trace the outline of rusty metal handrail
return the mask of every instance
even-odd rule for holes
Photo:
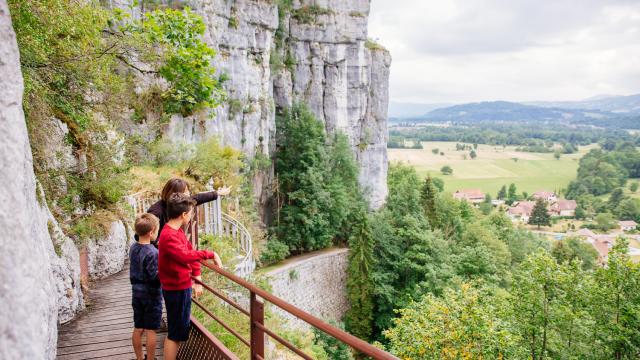
[[[206,267],[250,291],[250,308],[251,328],[251,359],[257,359],[264,358],[264,335],[265,333],[284,345],[297,354],[304,358],[311,359],[298,349],[293,350],[292,345],[273,333],[264,326],[264,321],[263,302],[256,298],[259,297],[285,311],[353,348],[357,351],[374,359],[389,360],[397,360],[397,358],[391,354],[375,347],[368,343],[348,333],[330,325],[318,318],[255,286],[242,278],[220,268],[205,261],[200,262]],[[201,280],[197,282],[202,284]]]

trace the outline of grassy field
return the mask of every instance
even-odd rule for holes
[[[445,182],[445,190],[453,192],[458,189],[471,188],[479,188],[495,197],[501,186],[515,183],[519,192],[525,191],[529,193],[539,190],[559,190],[566,187],[571,180],[575,179],[579,158],[595,145],[582,147],[577,154],[564,155],[558,160],[554,159],[553,154],[547,153],[538,153],[516,152],[514,147],[507,147],[484,145],[479,145],[477,151],[478,157],[472,161],[469,155],[469,151],[455,151],[456,142],[422,142],[424,149],[389,149],[389,156],[390,162],[403,162],[414,166],[422,177],[428,174],[442,178]],[[452,167],[453,175],[442,175],[440,170],[445,164]],[[445,155],[431,153],[433,149],[437,149]],[[466,161],[463,155],[467,155]]]

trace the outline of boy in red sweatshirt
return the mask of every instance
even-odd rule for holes
[[[192,245],[188,240],[182,228],[190,222],[195,202],[188,194],[176,193],[171,195],[167,203],[167,222],[161,232],[159,243],[158,272],[167,314],[168,334],[164,344],[164,358],[168,360],[175,360],[180,342],[187,341],[190,324],[192,286],[196,297],[202,293],[202,286],[192,282],[191,275],[200,280],[200,260],[213,259],[217,266],[221,266],[220,258],[214,252],[205,250],[193,250]]]

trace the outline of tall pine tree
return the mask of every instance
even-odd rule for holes
[[[550,216],[547,210],[546,203],[542,198],[538,198],[535,204],[528,222],[530,224],[537,225],[539,229],[541,225],[550,226]]]
[[[506,198],[507,194],[506,185],[503,185],[497,194],[497,199],[502,200],[504,200]]]
[[[436,195],[436,191],[431,177],[427,176],[422,186],[421,191],[421,200],[424,211],[428,219],[432,229],[436,226],[436,203],[435,199]]]
[[[353,224],[349,241],[350,250],[349,257],[347,288],[347,292],[351,307],[346,315],[345,321],[347,330],[352,334],[362,339],[368,340],[371,337],[373,329],[373,300],[374,284],[372,278],[373,256],[374,242],[371,235],[368,217],[365,208],[361,207],[359,211],[356,211],[353,217]]]

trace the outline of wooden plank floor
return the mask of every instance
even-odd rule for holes
[[[57,359],[65,360],[86,359],[101,359],[130,360],[135,358],[131,342],[131,334],[133,327],[133,311],[131,305],[131,286],[129,280],[129,270],[128,265],[122,271],[104,280],[98,281],[89,292],[90,306],[73,321],[59,327]],[[166,333],[159,333],[156,342],[156,359],[162,359],[162,347]]]

